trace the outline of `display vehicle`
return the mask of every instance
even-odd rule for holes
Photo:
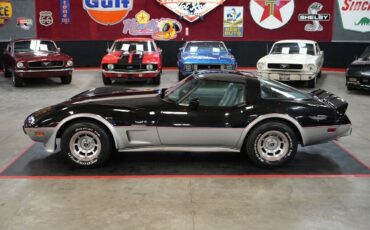
[[[141,80],[150,81],[156,85],[160,84],[162,69],[162,50],[158,47],[153,39],[145,38],[123,38],[115,41],[110,49],[108,49],[108,53],[103,58],[101,63],[103,84],[108,85],[112,84],[112,80],[122,79],[127,80]]]
[[[3,56],[3,68],[5,77],[12,77],[12,82],[15,87],[19,87],[23,85],[24,79],[35,78],[43,78],[60,77],[62,84],[70,84],[72,79],[73,65],[73,61],[71,57],[60,52],[60,48],[58,48],[54,41],[46,39],[17,39],[11,41],[5,48]]]
[[[227,48],[223,42],[219,41],[189,41],[184,44],[184,46],[179,49],[178,60],[177,64],[179,69],[178,76],[179,80],[181,80],[192,73],[193,71],[202,70],[218,69],[219,70],[234,70],[237,68],[237,64],[236,60],[232,54],[231,55],[231,50]]]
[[[153,90],[135,90],[113,87],[96,88],[81,93],[62,103],[44,108],[31,114],[26,118],[23,128],[25,133],[34,141],[44,143],[47,151],[53,153],[56,149],[57,139],[61,138],[60,145],[62,153],[71,163],[83,167],[94,167],[102,165],[116,149],[120,152],[147,151],[202,151],[245,152],[256,165],[267,167],[280,166],[292,160],[297,151],[297,144],[305,146],[329,141],[350,134],[351,130],[351,123],[345,113],[348,105],[344,100],[324,90],[317,90],[310,93],[305,93],[279,82],[255,77],[252,73],[231,71],[198,71],[170,88]]]
[[[364,51],[361,55],[361,56],[351,63],[347,69],[346,74],[346,85],[348,90],[357,89],[370,89],[370,46],[364,50]]]
[[[308,86],[313,89],[316,85],[317,77],[321,77],[321,70],[324,60],[324,53],[316,42],[311,40],[282,40],[273,44],[269,54],[261,58],[257,63],[257,71],[259,76],[273,80],[284,81],[304,81],[308,82]]]

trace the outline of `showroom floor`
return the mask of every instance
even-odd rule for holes
[[[0,229],[155,229],[311,229],[369,229],[370,197],[370,177],[357,177],[353,176],[333,177],[230,178],[200,177],[176,177],[101,179],[62,178],[56,179],[12,179],[0,178]],[[86,89],[102,86],[100,72],[92,70],[77,70],[71,85],[60,85],[59,79],[33,82],[22,88],[14,88],[11,84],[11,80],[0,76],[0,168],[4,167],[33,142],[24,134],[21,128],[24,118],[36,109],[62,101]],[[348,115],[353,123],[353,132],[351,136],[343,138],[339,142],[351,151],[362,161],[370,166],[370,92],[355,91],[349,93],[345,87],[344,73],[326,72],[318,82],[318,86],[345,98],[349,103]],[[176,71],[167,69],[163,75],[161,86],[166,87],[177,81]],[[152,87],[140,83],[120,84],[131,87]]]

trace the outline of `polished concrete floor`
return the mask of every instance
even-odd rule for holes
[[[285,229],[345,229],[368,230],[370,225],[370,177],[299,178],[186,178],[86,179],[8,179],[0,178],[0,229],[114,229],[250,229]],[[24,118],[30,113],[39,108],[62,101],[86,89],[103,86],[98,70],[76,71],[71,85],[60,85],[59,79],[33,82],[22,88],[12,88],[10,79],[0,78],[0,169],[6,165],[23,150],[32,143],[28,137],[24,135],[21,129]],[[348,92],[344,85],[345,81],[343,73],[325,72],[317,85],[346,99],[350,105],[347,112],[353,123],[353,134],[349,137],[342,138],[339,142],[351,151],[362,161],[370,166],[370,93],[359,91]],[[176,71],[165,71],[163,77],[161,86],[168,86],[177,81]],[[122,84],[120,85],[138,88],[152,86],[139,83]]]

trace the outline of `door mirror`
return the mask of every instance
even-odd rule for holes
[[[324,51],[320,51],[319,53],[320,55],[324,55]]]
[[[58,46],[57,51],[59,54],[61,51],[61,50]]]
[[[182,52],[183,51],[183,47],[179,48],[179,51]]]
[[[108,48],[107,47],[106,52],[109,53],[110,49]]]
[[[158,52],[162,53],[162,49],[158,47]]]
[[[229,48],[228,47],[228,51],[230,54],[232,50]]]
[[[198,98],[194,98],[190,100],[189,105],[190,110],[198,110],[199,104],[199,100]]]

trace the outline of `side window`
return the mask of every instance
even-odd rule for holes
[[[200,82],[197,88],[192,91],[189,96],[185,98],[182,102],[182,104],[189,104],[189,101],[197,97],[201,106],[222,107],[229,107],[237,105],[245,102],[245,85],[240,83],[230,82],[216,81],[208,80],[204,80]]]

